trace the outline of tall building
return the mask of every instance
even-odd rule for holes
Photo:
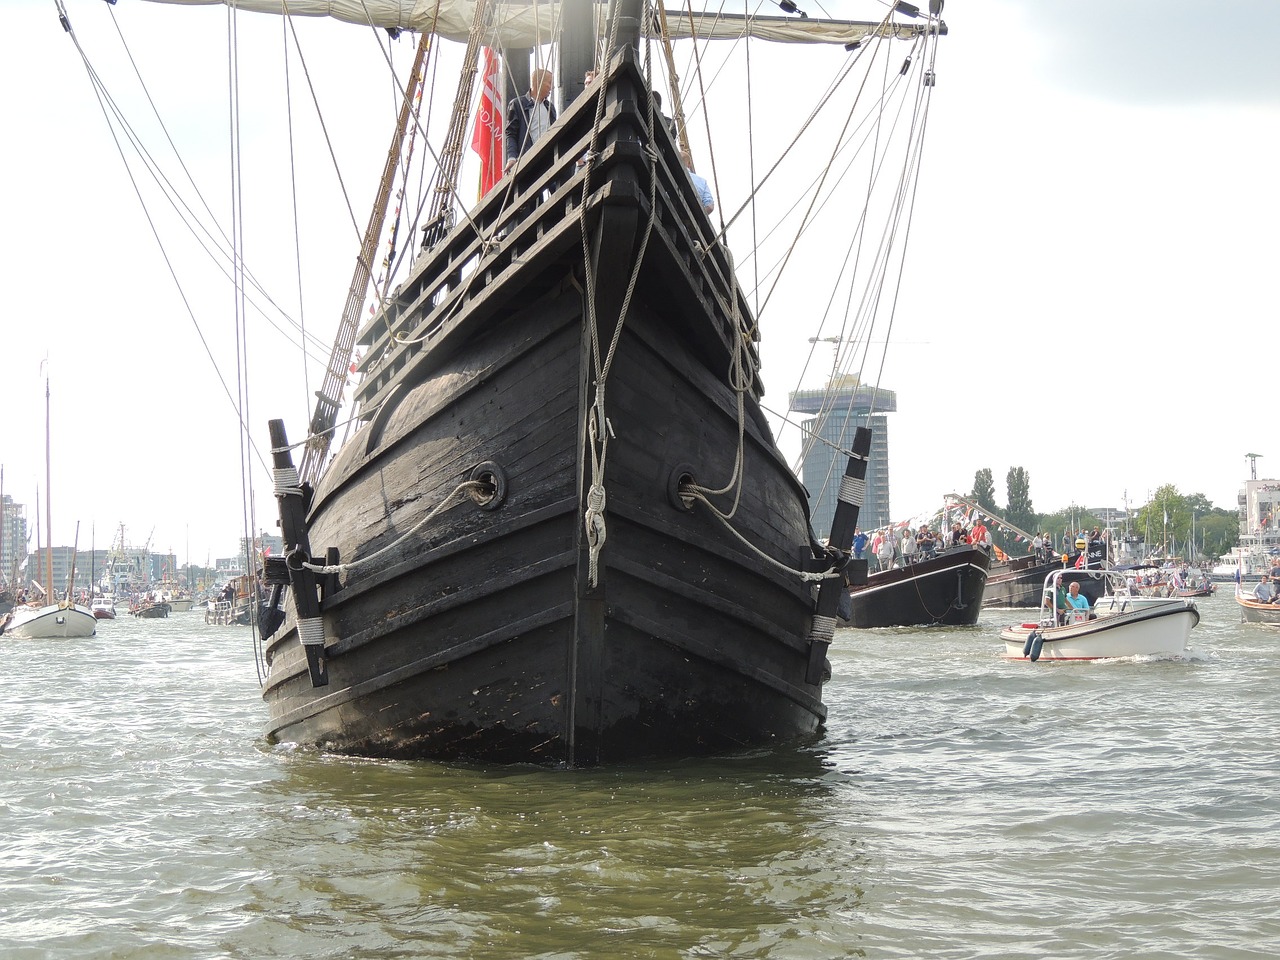
[[[35,581],[47,590],[46,596],[60,598],[74,585],[71,579],[77,555],[76,548],[64,545],[50,548],[43,546],[31,554],[26,576],[27,581]],[[50,561],[52,566],[52,581],[49,580]]]
[[[857,525],[866,530],[890,523],[887,413],[896,412],[896,392],[861,384],[856,376],[846,375],[834,378],[825,389],[795,391],[789,397],[790,410],[813,415],[800,423],[806,448],[802,464],[802,480],[809,494],[812,522],[815,535],[825,539],[831,528],[840,480],[843,476],[856,427],[871,427],[872,441],[866,476],[866,493]]]
[[[0,559],[0,581],[7,583],[12,582],[16,584],[22,582],[22,575],[16,572],[27,557],[27,521],[25,515],[25,505],[14,502],[12,497],[6,494],[0,504]]]

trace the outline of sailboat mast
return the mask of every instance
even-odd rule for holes
[[[51,518],[51,453],[50,430],[50,399],[49,378],[46,376],[46,501],[45,505],[46,521],[46,589],[50,592],[46,595],[52,598],[53,574]]]
[[[616,6],[614,15],[617,20],[616,34],[614,25],[610,23],[610,36],[617,36],[612,54],[629,45],[638,50],[640,40],[643,4],[643,0],[619,0]]]
[[[407,129],[413,116],[414,93],[419,82],[432,33],[422,33],[401,105],[398,123],[387,157],[378,193],[371,212],[321,390],[316,393],[317,401],[299,471],[302,483],[313,484],[320,473],[329,450],[354,347],[360,314],[372,272],[372,267],[385,221],[390,194]]]
[[[596,67],[596,35],[593,20],[594,12],[591,0],[562,0],[562,28],[560,38],[560,84],[566,108],[580,95],[585,86],[585,74]]]
[[[666,11],[663,4],[658,4],[657,8],[661,32],[661,41],[670,81],[669,92],[672,103],[672,115],[675,121],[679,148],[684,152],[690,152],[690,148],[680,88],[680,80],[670,36]]]
[[[78,535],[80,523],[77,521],[69,571],[66,594],[66,599],[70,602],[74,586],[74,580],[76,565],[76,556],[78,549]]]
[[[40,535],[40,506],[38,485],[37,483],[36,498],[36,513],[34,526],[37,546],[36,555],[38,556],[41,550]],[[39,575],[38,565],[35,570],[28,574],[28,578]],[[42,589],[47,600],[47,591],[42,588]]]

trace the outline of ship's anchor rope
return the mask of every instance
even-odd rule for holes
[[[599,557],[607,537],[607,526],[605,518],[606,494],[604,483],[608,443],[613,431],[606,414],[605,399],[608,378],[638,281],[640,270],[657,217],[657,155],[651,139],[656,120],[652,94],[648,99],[648,127],[650,138],[645,150],[649,165],[649,215],[635,255],[632,269],[608,350],[602,359],[596,303],[596,278],[591,254],[587,214],[591,175],[598,152],[599,133],[602,127],[605,103],[604,95],[598,95],[592,135],[588,148],[579,217],[585,277],[585,301],[594,375],[593,396],[587,415],[588,444],[591,460],[591,479],[583,519],[588,550],[588,583],[593,588],[598,585]],[[615,49],[619,18],[615,16],[612,20],[609,42],[609,49]],[[652,77],[649,50],[646,46],[645,78]]]
[[[468,480],[457,485],[434,509],[398,538],[371,554],[350,562],[331,565],[303,562],[301,566],[318,574],[332,574],[347,573],[363,567],[399,545],[415,534],[438,515],[456,498],[465,493],[486,493],[490,486],[482,481]]]
[[[755,554],[775,568],[795,576],[803,582],[819,582],[823,580],[841,576],[840,571],[833,567],[821,572],[804,571],[793,568],[770,556],[751,542],[729,523],[729,518],[714,506],[703,494],[699,488],[692,486],[685,486],[680,489],[689,496],[704,503],[731,533]]]

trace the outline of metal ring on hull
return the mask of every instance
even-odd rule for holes
[[[488,493],[472,490],[469,495],[480,509],[490,511],[498,509],[505,501],[507,494],[507,481],[505,473],[499,465],[492,461],[485,461],[474,468],[470,475],[470,480],[493,487],[493,493]]]

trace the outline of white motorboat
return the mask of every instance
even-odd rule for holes
[[[117,615],[113,597],[107,596],[97,596],[93,600],[89,609],[96,619],[115,619]]]
[[[1141,597],[1127,595],[1124,575],[1116,571],[1067,571],[1056,571],[1046,578],[1038,622],[1010,625],[1001,631],[1006,658],[1036,660],[1082,660],[1183,653],[1187,649],[1190,632],[1199,621],[1199,613],[1194,601],[1176,597]],[[1109,590],[1087,608],[1059,613],[1057,599],[1059,587],[1065,580],[1082,576],[1105,582]]]
[[[0,632],[9,637],[32,639],[92,637],[96,632],[97,619],[88,608],[66,601],[43,606],[25,606],[13,608],[9,619]]]

